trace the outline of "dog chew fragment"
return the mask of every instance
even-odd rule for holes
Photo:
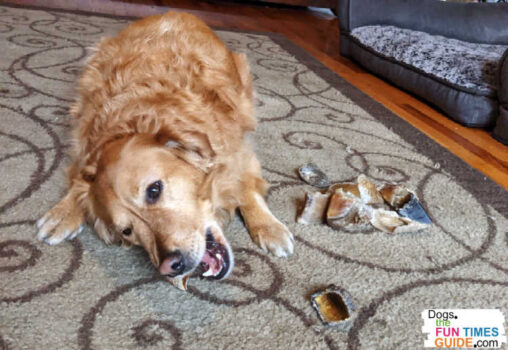
[[[384,232],[391,233],[395,233],[396,230],[401,227],[408,224],[408,221],[400,217],[396,212],[379,209],[373,212],[373,216],[371,222],[372,225],[378,229]]]
[[[430,218],[416,196],[403,185],[385,185],[380,190],[380,192],[386,202],[401,216],[423,224],[431,224],[432,222]]]
[[[432,222],[430,218],[414,193],[408,190],[404,185],[386,184],[379,189],[367,176],[360,174],[357,179],[357,183],[338,183],[331,185],[326,193],[306,193],[305,206],[297,219],[297,223],[308,224],[322,223],[324,218],[330,227],[337,230],[343,229],[347,231],[364,231],[374,227],[384,232],[391,233],[406,233],[419,231],[428,227]]]
[[[389,211],[382,209],[378,209],[373,212],[371,224],[378,229],[385,232],[398,234],[403,233],[416,232],[424,229],[428,227],[428,223],[421,223],[399,215],[393,211]]]
[[[316,165],[312,163],[308,163],[308,164],[301,166],[298,171],[301,179],[310,185],[315,187],[322,188],[329,188],[330,182],[326,174],[321,171]]]
[[[183,278],[167,278],[168,281],[174,286],[181,290],[186,291],[187,289],[187,284],[188,276],[184,276]]]
[[[330,196],[330,194],[328,193],[323,194],[319,192],[311,193],[307,192],[305,196],[305,203],[303,208],[300,214],[297,219],[297,222],[303,224],[314,224],[323,223]]]
[[[352,229],[360,231],[370,228],[368,210],[363,204],[361,200],[353,194],[345,192],[341,189],[339,189],[332,194],[329,205],[327,210],[326,221],[329,226],[335,229],[339,229],[343,228],[350,231]]]
[[[365,204],[381,204],[385,202],[381,194],[377,189],[374,183],[368,178],[364,174],[359,175],[357,180],[358,184],[358,189],[360,193],[360,197]]]
[[[361,198],[360,193],[358,187],[358,185],[354,183],[338,183],[330,186],[329,191],[331,193],[338,192],[336,191],[341,190],[346,194],[351,195],[358,198]]]
[[[328,326],[337,328],[344,331],[347,331],[351,328],[356,311],[350,294],[345,290],[339,287],[332,285],[330,285],[323,291],[315,293],[311,296],[311,301],[314,308],[317,312],[318,316],[323,323]]]
[[[380,190],[381,195],[386,202],[388,204],[392,207],[396,209],[401,208],[404,204],[408,202],[411,196],[410,192],[407,189],[404,185],[396,185],[388,184],[383,186]]]
[[[415,222],[423,224],[431,224],[432,221],[421,204],[416,197],[412,192],[409,201],[405,204],[399,209],[397,210],[398,214]]]
[[[347,216],[351,211],[355,205],[356,200],[350,196],[346,194],[341,190],[340,190],[332,194],[327,211],[327,221],[330,220],[340,219]]]

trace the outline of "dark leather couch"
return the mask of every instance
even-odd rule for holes
[[[338,0],[338,12],[340,31],[340,51],[342,55],[353,59],[372,72],[388,80],[394,84],[420,97],[441,110],[451,118],[460,123],[467,126],[493,129],[493,137],[508,145],[508,3],[501,4],[444,2],[439,0]],[[491,72],[493,82],[487,92],[465,87],[414,66],[377,50],[362,42],[354,32],[368,28],[373,28],[382,33],[380,29],[389,27],[406,31],[424,32],[437,40],[450,38],[476,45],[496,48],[499,54],[491,64],[496,66]]]

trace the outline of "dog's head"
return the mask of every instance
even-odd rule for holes
[[[141,134],[122,138],[109,143],[102,150],[93,179],[88,192],[89,206],[96,233],[107,242],[123,241],[129,244],[141,246],[146,250],[154,266],[171,280],[183,278],[194,273],[210,278],[221,279],[229,274],[233,266],[233,254],[215,218],[216,217],[206,191],[208,165],[204,157],[197,152],[181,147],[180,143],[174,141],[162,140],[150,135]]]

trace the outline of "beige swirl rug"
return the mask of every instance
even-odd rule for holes
[[[190,280],[188,293],[177,290],[155,274],[142,250],[105,246],[87,229],[75,240],[52,248],[35,240],[34,221],[47,211],[65,191],[63,172],[68,144],[69,105],[73,99],[75,83],[90,47],[103,36],[115,34],[131,20],[61,12],[0,6],[0,349],[388,349],[415,349],[423,347],[421,311],[427,308],[500,308],[508,317],[508,193],[330,71],[281,36],[224,31],[217,32],[232,49],[248,54],[258,95],[257,112],[260,124],[255,137],[265,176],[272,185],[267,201],[276,215],[289,225],[296,238],[296,254],[286,261],[264,254],[251,242],[240,219],[234,220],[227,233],[236,253],[236,267],[230,279],[219,283],[196,279]],[[335,181],[350,181],[363,172],[379,183],[389,181],[403,182],[414,188],[435,223],[428,232],[394,235],[373,231],[365,233],[335,231],[325,226],[304,226],[294,223],[297,207],[308,187],[297,178],[295,169],[310,160],[319,165]],[[358,310],[352,329],[347,333],[322,326],[308,296],[332,283],[349,291]]]

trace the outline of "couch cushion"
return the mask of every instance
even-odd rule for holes
[[[434,78],[427,74],[423,74],[418,70],[394,60],[387,58],[368,49],[357,40],[348,35],[341,35],[340,41],[341,47],[341,54],[346,55],[359,63],[369,71],[388,80],[397,86],[416,95],[422,99],[437,107],[454,120],[466,126],[473,127],[491,127],[495,125],[499,107],[497,97],[474,94],[456,88],[450,84],[445,84],[439,79]],[[403,108],[412,108],[403,104]],[[411,111],[411,113],[418,113],[418,111]]]
[[[352,37],[359,41],[362,45],[387,58],[400,62],[433,78],[459,89],[478,95],[494,96],[497,88],[497,76],[498,62],[508,46],[472,43],[392,26],[373,25],[355,28],[351,33]]]

